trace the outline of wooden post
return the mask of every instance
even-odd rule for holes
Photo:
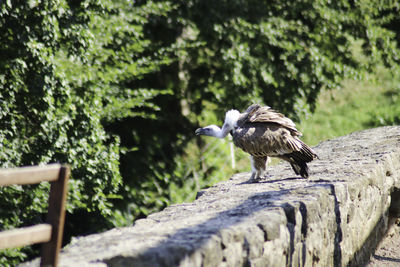
[[[67,188],[69,173],[69,167],[63,165],[60,169],[59,177],[57,181],[51,182],[51,186],[50,191],[48,212],[46,222],[52,225],[52,233],[50,241],[42,245],[41,257],[41,261],[40,266],[57,266],[58,262],[59,252],[61,248],[65,217],[65,206],[66,198],[68,187]]]

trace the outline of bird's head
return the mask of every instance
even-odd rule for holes
[[[202,128],[198,128],[195,132],[196,135],[204,135],[209,136],[218,137],[218,136],[221,131],[221,130],[218,126],[214,125],[210,125]]]
[[[211,136],[219,138],[224,138],[229,132],[235,128],[238,120],[240,116],[240,113],[236,110],[229,110],[226,114],[224,124],[222,128],[222,129],[219,127],[215,125],[210,125],[203,128],[200,128],[195,131],[196,136],[197,135],[202,135]]]

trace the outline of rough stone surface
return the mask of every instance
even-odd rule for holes
[[[115,229],[102,233],[74,239],[62,252],[59,266],[328,266],[359,266],[366,263],[387,229],[390,205],[395,210],[396,203],[392,203],[391,193],[400,188],[400,127],[383,127],[354,133],[337,139],[326,141],[314,148],[320,158],[309,164],[311,174],[309,179],[296,177],[288,164],[284,163],[270,168],[268,178],[257,183],[248,183],[249,173],[234,175],[231,179],[200,192],[195,202],[171,206],[136,222],[134,226]],[[33,261],[23,266],[35,266],[39,261]]]
[[[388,232],[375,251],[371,256],[370,261],[365,267],[391,267],[400,266],[400,218],[392,218],[389,220],[391,226],[388,230]]]

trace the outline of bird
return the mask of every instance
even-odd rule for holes
[[[196,130],[194,134],[221,138],[225,138],[230,132],[235,146],[250,154],[252,171],[251,176],[249,181],[253,182],[258,181],[264,177],[266,171],[267,161],[269,157],[275,157],[283,160],[289,162],[296,175],[299,175],[304,178],[309,178],[309,168],[306,164],[319,157],[310,146],[300,140],[301,132],[297,130],[294,122],[280,113],[268,106],[262,106],[259,104],[252,104],[242,114],[238,110],[232,109],[226,112],[223,126],[221,128],[216,125],[210,125]]]

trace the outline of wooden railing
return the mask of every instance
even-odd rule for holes
[[[65,217],[65,204],[67,193],[67,186],[69,175],[69,167],[64,165],[56,164],[51,164],[46,166],[20,167],[22,168],[0,170],[0,186],[19,185],[34,184],[46,181],[51,183],[48,212],[47,214],[46,223],[36,225],[27,227],[14,229],[0,232],[0,249],[24,246],[39,243],[43,243],[41,251],[41,266],[57,266],[59,252],[61,247]]]

